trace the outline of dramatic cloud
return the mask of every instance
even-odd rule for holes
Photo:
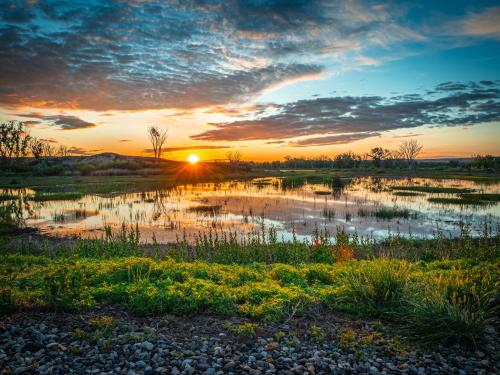
[[[233,148],[230,146],[225,146],[207,145],[203,145],[195,146],[197,145],[193,146],[173,147],[162,148],[163,153],[168,153],[182,151],[188,151],[207,150],[213,150],[222,149]],[[153,153],[153,149],[144,149],[143,152],[146,153]]]
[[[260,114],[253,119],[211,124],[216,128],[195,135],[190,138],[206,141],[277,140],[317,135],[316,137],[297,140],[289,144],[296,146],[305,146],[347,143],[357,140],[378,135],[382,132],[392,130],[418,127],[423,125],[444,126],[470,125],[487,122],[500,121],[500,93],[499,82],[488,82],[482,83],[471,82],[466,84],[449,82],[437,86],[433,92],[438,94],[426,98],[416,94],[387,98],[377,96],[367,97],[337,97],[302,100],[278,106],[276,113],[265,115]]]
[[[188,6],[176,1],[111,1],[77,2],[40,0],[1,3],[0,7],[0,105],[19,106],[92,109],[101,111],[170,108],[192,108],[245,101],[263,90],[278,84],[308,77],[316,77],[324,72],[324,58],[350,52],[358,53],[369,43],[387,48],[403,40],[424,40],[421,36],[398,23],[386,7],[367,1],[334,2],[327,0],[274,1],[246,0],[211,1],[195,0]]]
[[[39,119],[49,124],[57,127],[62,130],[75,130],[88,128],[92,128],[96,126],[95,124],[85,121],[75,116],[67,115],[44,115],[35,111],[30,113],[24,113],[16,114],[17,117],[35,118]],[[41,123],[41,121],[26,121],[29,123]]]
[[[98,152],[103,151],[102,149],[88,150],[84,149],[80,147],[71,147],[67,150],[69,155],[84,156],[85,156],[93,155]]]
[[[500,39],[500,6],[483,9],[482,11],[469,13],[467,17],[462,22],[461,26],[462,26],[461,30],[464,35],[479,36],[488,36],[496,39]]]
[[[362,133],[345,134],[326,136],[307,138],[297,141],[291,142],[287,145],[291,146],[298,147],[318,146],[338,144],[344,144],[353,142],[357,140],[380,135],[380,133],[372,132],[360,132]]]

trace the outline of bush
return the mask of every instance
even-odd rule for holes
[[[411,330],[418,335],[419,339],[426,341],[435,342],[453,343],[457,342],[472,346],[476,346],[484,337],[486,325],[493,323],[498,311],[498,290],[499,282],[494,280],[489,273],[477,277],[467,274],[453,272],[449,274],[440,274],[430,279],[424,289],[420,284],[409,302],[410,311],[403,317],[409,320]]]
[[[345,284],[341,287],[340,296],[341,300],[349,305],[349,309],[355,310],[359,312],[377,315],[383,313],[393,313],[401,308],[410,277],[410,265],[407,261],[385,260],[381,259],[376,261],[363,261],[356,265],[352,264],[342,275],[342,282]]]

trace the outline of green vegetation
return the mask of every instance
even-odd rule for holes
[[[17,199],[17,197],[9,194],[0,194],[0,202],[5,201],[13,200]]]
[[[500,202],[500,194],[496,193],[479,193],[475,194],[469,193],[463,193],[465,194],[460,194],[461,198],[467,200],[475,200],[491,202]]]
[[[467,199],[460,197],[430,197],[432,198],[428,198],[428,201],[432,203],[446,204],[467,205],[478,205],[478,206],[491,204],[492,202],[488,201],[484,201],[479,199]]]
[[[419,186],[418,186],[392,186],[391,189],[394,190],[412,191],[419,192],[427,193],[444,194],[470,193],[474,191],[473,189],[462,188],[446,187]]]
[[[415,212],[413,212],[408,209],[395,207],[392,208],[388,207],[380,207],[375,210],[371,210],[363,208],[358,208],[358,217],[366,217],[373,216],[379,219],[386,220],[391,220],[395,218],[403,218],[407,219],[411,218],[415,218],[419,215]]]
[[[367,316],[408,321],[408,329],[417,331],[427,339],[442,341],[463,341],[475,344],[483,335],[485,326],[494,320],[498,308],[499,276],[499,264],[464,260],[411,263],[401,260],[378,259],[366,261],[351,261],[333,265],[319,264],[304,264],[295,266],[280,264],[265,265],[256,263],[243,265],[225,265],[201,262],[190,263],[139,257],[99,258],[71,257],[67,258],[23,255],[2,255],[0,271],[3,280],[0,289],[1,309],[22,308],[81,309],[96,304],[119,304],[139,315],[209,313],[227,315],[233,314],[276,321],[312,308],[320,308],[349,311]],[[257,326],[237,327],[240,334],[251,335]]]
[[[418,196],[422,195],[421,193],[409,191],[395,191],[394,190],[393,195],[397,196],[410,197],[414,196]]]
[[[319,195],[330,195],[333,193],[330,191],[315,191],[314,194]]]
[[[35,201],[45,201],[66,200],[78,200],[82,198],[83,196],[84,195],[78,192],[60,192],[58,193],[48,193],[36,194],[31,198]]]
[[[201,205],[199,206],[189,207],[188,211],[205,215],[210,215],[212,216],[218,214],[222,210],[222,206],[220,205]]]

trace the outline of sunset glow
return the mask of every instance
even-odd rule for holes
[[[200,160],[199,156],[195,154],[190,154],[192,155],[189,155],[187,159],[191,164],[195,164],[199,162]]]
[[[106,152],[145,156],[152,156],[146,130],[153,124],[169,131],[162,158],[185,161],[193,151],[205,160],[224,159],[228,149],[242,152],[242,159],[259,161],[282,160],[288,155],[311,157],[324,155],[332,157],[347,150],[362,154],[379,145],[394,146],[406,138],[415,138],[425,146],[420,158],[445,157],[467,157],[479,153],[499,154],[500,129],[500,39],[499,6],[487,1],[460,1],[431,3],[350,1],[273,2],[259,1],[229,2],[215,1],[209,5],[180,6],[177,2],[158,1],[130,3],[97,0],[91,3],[55,1],[48,11],[42,2],[24,2],[1,9],[0,28],[3,37],[0,56],[0,121],[26,121],[32,135],[69,148],[72,155],[88,155]],[[76,14],[86,15],[77,21],[71,17]]]

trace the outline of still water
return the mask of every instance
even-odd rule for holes
[[[149,242],[154,238],[159,242],[170,242],[185,238],[190,241],[200,232],[231,231],[242,237],[272,226],[276,231],[279,239],[290,240],[295,236],[298,240],[309,238],[315,230],[326,230],[333,234],[340,226],[349,232],[380,239],[393,232],[420,237],[434,236],[438,230],[446,235],[455,235],[459,233],[461,223],[465,223],[473,235],[481,234],[487,221],[497,232],[500,215],[500,205],[496,203],[485,205],[461,205],[428,202],[431,197],[456,197],[457,194],[419,192],[412,196],[401,196],[396,194],[394,188],[398,186],[421,186],[471,189],[478,193],[500,193],[500,183],[487,184],[464,180],[357,178],[343,182],[344,186],[335,188],[322,184],[301,183],[296,186],[285,186],[280,179],[267,178],[243,182],[209,183],[179,186],[169,189],[109,196],[87,195],[78,200],[49,201],[37,202],[29,200],[23,212],[28,225],[38,227],[44,233],[55,235],[75,235],[90,238],[101,238],[105,224],[117,229],[124,224],[139,226],[142,242]],[[397,211],[399,217],[388,218],[383,212]],[[34,193],[29,191],[17,192],[26,195]]]

